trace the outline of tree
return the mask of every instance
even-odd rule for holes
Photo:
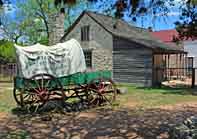
[[[0,6],[4,6],[2,5],[4,4],[2,0],[0,0]]]
[[[167,16],[171,8],[175,6],[176,2],[175,0],[151,0],[148,2],[143,1],[145,0],[117,0],[117,1],[115,5],[115,16],[118,18],[122,18],[126,12],[130,16],[134,22],[135,21],[137,20],[136,16],[137,17],[141,16],[145,14],[147,15],[148,14],[156,17],[156,15]],[[179,31],[179,38],[176,38],[181,40],[184,39],[192,38],[193,39],[197,37],[197,0],[183,0],[179,8],[181,10],[182,14],[180,18],[181,22],[179,21],[176,22],[177,28],[178,33]]]
[[[27,34],[27,36],[31,36],[33,35],[40,34],[40,35],[44,33],[44,35],[46,34],[47,39],[49,36],[49,30],[48,19],[50,14],[58,11],[57,10],[52,4],[51,4],[53,0],[28,0],[24,3],[19,3],[18,6],[20,9],[19,13],[20,12],[19,16],[22,16],[23,18],[23,22],[25,22],[26,28],[30,34]],[[34,40],[37,41],[39,40]]]
[[[185,6],[180,7],[182,8],[182,12],[180,17],[180,21],[178,21],[174,24],[176,24],[176,28],[179,34],[178,38],[175,39],[179,41],[182,40],[186,40],[191,39],[193,40],[197,38],[197,6],[196,8],[197,4],[197,0],[188,0],[187,2],[186,0]]]
[[[15,51],[13,45],[15,45],[11,42],[6,40],[0,40],[0,54],[1,64],[3,62],[7,63],[5,62],[14,62],[15,60]]]
[[[167,14],[169,11],[168,6],[173,6],[174,3],[172,2],[175,0],[151,0],[147,1],[143,0],[117,0],[114,6],[115,8],[115,16],[117,16],[119,18],[123,17],[126,11],[129,15],[135,17],[144,14],[150,14],[154,15],[158,14],[167,15]]]
[[[65,20],[68,21],[69,25],[71,25],[73,16],[72,18],[70,15],[70,11],[74,8],[78,7],[80,5],[85,3],[89,3],[89,1],[83,0],[74,1],[72,2],[68,0],[63,1],[49,0],[26,0],[26,2],[20,3],[17,4],[18,8],[20,9],[18,15],[18,19],[22,18],[21,25],[22,23],[23,31],[23,37],[24,35],[29,38],[30,42],[34,43],[35,42],[39,42],[43,40],[48,40],[49,38],[50,29],[49,25],[50,18],[59,13],[64,13],[65,15]]]
[[[2,32],[3,31],[4,32],[0,35],[3,35],[4,39],[6,39],[15,43],[18,43],[18,39],[19,39],[21,35],[22,37],[23,32],[22,31],[22,27],[21,29],[22,24],[20,22],[20,24],[16,22],[12,22],[12,21],[9,16],[7,16],[3,11],[0,15],[1,24],[0,28]]]
[[[23,3],[19,3],[18,6],[20,10],[19,14],[18,19],[21,19],[20,24],[15,24],[15,27],[20,26],[15,29],[15,38],[19,38],[16,36],[26,36],[32,42],[37,42],[43,40],[47,40],[49,36],[49,21],[50,15],[60,13],[58,12],[65,13],[65,19],[71,26],[73,16],[71,14],[71,10],[77,7],[82,8],[78,5],[88,4],[92,5],[96,4],[100,4],[97,8],[97,10],[104,9],[103,11],[107,13],[109,11],[117,18],[121,18],[125,15],[131,18],[134,23],[138,18],[145,15],[151,15],[156,18],[159,15],[163,16],[167,16],[170,9],[175,5],[174,0],[114,0],[114,2],[110,1],[98,0],[27,0]],[[194,13],[194,17],[196,17],[196,11],[194,7],[190,6],[190,8],[184,6],[180,8],[186,16],[187,15],[184,9],[187,9],[188,13]],[[196,22],[183,22],[188,26],[183,26],[191,28],[184,31],[189,32],[195,30]],[[193,5],[195,4],[197,0],[184,0]],[[183,28],[179,22],[179,28],[181,27]],[[183,17],[185,20],[186,18],[184,15]],[[178,32],[183,32],[182,30]]]

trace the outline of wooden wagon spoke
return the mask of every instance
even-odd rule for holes
[[[34,80],[39,90],[40,92],[41,90],[40,85],[39,84],[36,79]]]
[[[33,90],[37,92],[35,93],[38,93],[39,95],[40,91],[33,87]]]
[[[41,87],[42,91],[44,87],[44,77],[45,76],[41,75]]]
[[[51,94],[53,95],[55,94],[50,93],[56,89],[56,94],[58,94],[58,96],[61,96],[62,99],[64,95],[64,92],[60,82],[57,81],[56,78],[51,75],[45,74],[40,74],[33,76],[29,81],[27,86],[26,84],[27,90],[27,94],[22,96],[22,100],[23,98],[25,100],[24,104],[28,106],[26,107],[30,110],[36,111],[44,105],[47,100],[48,102],[49,97]],[[54,80],[54,85],[50,85],[52,80],[53,82]],[[55,85],[55,89],[54,87]],[[61,97],[57,97],[59,98]],[[20,102],[19,103],[20,105]]]
[[[29,100],[33,101],[34,99],[33,100],[33,95],[29,95]]]
[[[48,80],[45,86],[47,88],[51,80]]]
[[[49,94],[50,95],[56,95],[61,96],[62,95],[61,92],[54,91]]]
[[[108,103],[111,104],[112,104],[110,100],[104,95],[103,96]]]
[[[52,84],[49,88],[47,88],[50,92],[53,88]]]
[[[26,98],[30,95],[26,94],[23,98],[25,101],[25,97]]]
[[[114,93],[114,90],[108,90],[103,93],[108,94]]]
[[[95,89],[91,88],[91,91],[96,92],[98,92],[98,89]]]

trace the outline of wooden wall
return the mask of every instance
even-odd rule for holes
[[[131,41],[117,37],[114,37],[113,40],[113,78],[116,82],[125,83],[131,83],[136,84],[142,86],[149,87],[147,86],[152,86],[152,50],[142,46],[141,45]]]

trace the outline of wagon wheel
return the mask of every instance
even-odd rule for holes
[[[56,95],[57,96],[61,96],[63,100],[64,96],[64,93],[63,88],[59,80],[51,75],[47,74],[38,74],[25,81],[25,89],[22,90],[24,91],[19,91],[22,93],[16,93],[18,92],[17,89],[14,93],[16,100],[16,101],[21,107],[25,106],[30,110],[35,112],[36,111],[40,108],[49,100],[50,96]]]
[[[26,89],[18,89],[14,88],[13,92],[14,98],[17,104],[18,105],[22,107],[24,106],[24,103],[23,102],[27,100],[28,96],[28,92],[26,91],[24,90]]]
[[[23,103],[29,101],[29,98],[30,96],[28,87],[27,82],[28,79],[24,79],[24,83],[22,88],[18,88],[18,90],[15,86],[13,90],[13,95],[16,102],[19,106],[23,107],[26,105]]]
[[[115,84],[111,79],[103,78],[98,78],[100,79],[95,79],[92,81],[91,82],[88,89],[89,90],[88,93],[88,99],[89,103],[94,105],[109,104],[111,105],[115,99],[117,91]]]

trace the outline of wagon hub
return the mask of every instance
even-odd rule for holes
[[[104,88],[100,88],[102,89],[98,89],[98,93],[100,94],[104,94],[105,92]]]
[[[43,100],[47,99],[48,93],[46,90],[43,90],[39,92],[38,95],[41,100]]]

